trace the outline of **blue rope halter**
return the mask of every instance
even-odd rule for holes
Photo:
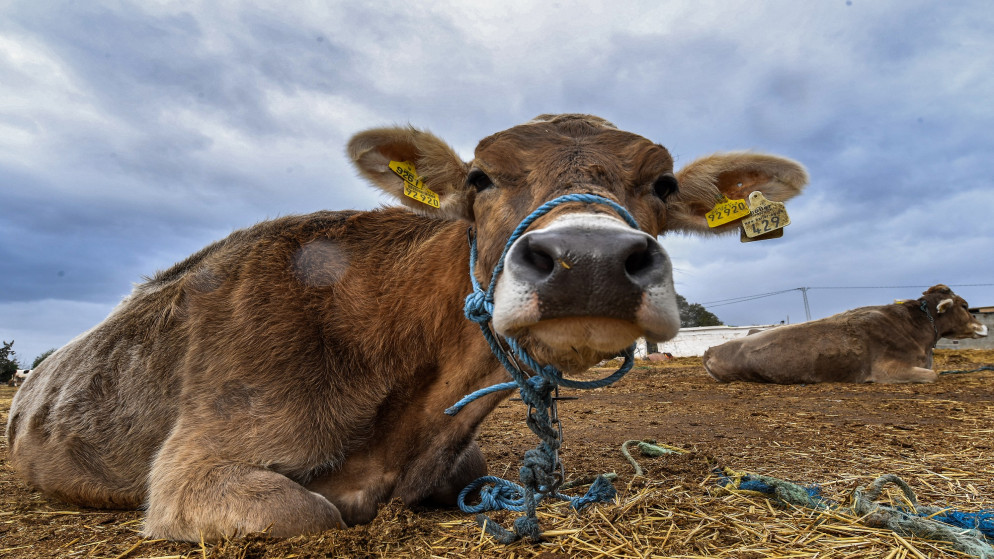
[[[478,253],[475,236],[469,234],[470,254],[470,270],[473,292],[467,296],[464,311],[467,318],[479,324],[492,351],[510,375],[513,381],[486,387],[466,396],[444,412],[453,416],[471,402],[483,396],[508,389],[518,388],[523,401],[528,405],[527,425],[542,440],[537,448],[526,452],[519,478],[522,485],[492,476],[484,476],[470,483],[458,496],[458,505],[463,512],[474,513],[505,509],[527,513],[515,521],[513,533],[479,513],[476,520],[503,543],[510,543],[526,536],[538,542],[541,534],[536,514],[536,505],[544,498],[550,496],[569,501],[577,510],[593,502],[612,500],[616,493],[609,480],[600,475],[584,496],[571,498],[557,491],[565,476],[564,468],[558,456],[562,435],[557,413],[556,400],[559,385],[570,388],[587,389],[607,386],[622,378],[632,367],[634,360],[634,344],[623,352],[624,361],[618,371],[602,379],[591,381],[576,381],[565,378],[555,366],[538,364],[512,337],[506,337],[507,349],[503,346],[490,325],[494,308],[494,291],[498,277],[503,269],[506,256],[513,244],[535,220],[563,203],[578,202],[608,205],[632,227],[638,229],[638,224],[625,208],[604,197],[591,194],[568,194],[544,203],[523,220],[515,229],[506,244],[494,269],[488,288],[485,292],[474,274]],[[466,496],[480,488],[480,504],[473,506],[465,504]],[[519,362],[535,373],[532,377],[526,374]]]

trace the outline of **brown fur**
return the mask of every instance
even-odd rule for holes
[[[702,356],[706,369],[717,381],[728,382],[735,380],[784,384],[828,382],[867,382],[890,383],[934,382],[938,376],[931,368],[932,350],[939,337],[954,338],[978,337],[980,325],[967,310],[967,303],[941,283],[924,292],[922,298],[891,305],[863,307],[847,311],[824,319],[766,330],[710,348]],[[924,300],[929,311],[928,315],[919,308]]]
[[[11,464],[25,481],[56,497],[88,507],[148,507],[145,533],[151,537],[198,541],[264,530],[275,536],[287,536],[369,521],[385,500],[452,505],[456,492],[487,469],[474,437],[479,423],[507,394],[487,396],[450,418],[441,411],[475,389],[507,379],[476,326],[462,316],[463,300],[470,291],[466,229],[472,224],[480,243],[479,279],[486,280],[514,226],[540,203],[566,192],[596,192],[623,203],[651,236],[699,222],[704,217],[677,215],[651,191],[658,174],[672,171],[672,160],[664,148],[593,117],[567,115],[517,127],[482,140],[473,163],[461,162],[443,141],[413,128],[377,129],[357,135],[347,149],[362,175],[419,213],[395,207],[366,212],[323,212],[268,221],[232,234],[140,285],[103,322],[45,359],[15,397],[7,429]],[[803,169],[783,159],[735,155],[737,163],[717,164],[716,169],[746,165],[768,198],[787,199],[803,187]],[[428,186],[443,198],[440,211],[403,197],[401,180],[385,167],[390,160],[412,161]],[[542,360],[569,369],[585,367],[608,355],[577,348],[576,355],[545,349],[523,333],[521,339]],[[464,182],[470,167],[486,169],[498,186],[478,193]],[[767,191],[784,165],[795,168],[792,188]],[[679,195],[681,208],[695,207],[694,188]],[[692,166],[685,175],[719,185]]]

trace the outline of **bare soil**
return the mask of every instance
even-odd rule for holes
[[[716,465],[807,484],[820,484],[827,496],[844,501],[848,493],[882,474],[897,473],[913,487],[921,503],[965,510],[994,509],[994,371],[944,375],[930,385],[876,385],[830,384],[785,386],[743,383],[719,384],[708,377],[697,357],[658,363],[641,362],[615,386],[588,391],[563,391],[580,398],[559,403],[565,441],[562,456],[568,480],[605,472],[617,472],[618,501],[576,512],[559,505],[543,505],[541,522],[548,535],[542,544],[521,542],[503,547],[481,533],[472,516],[455,511],[411,510],[395,502],[383,508],[372,524],[282,541],[256,535],[211,545],[145,540],[140,534],[142,512],[84,509],[49,499],[20,483],[6,461],[6,438],[0,441],[0,558],[84,557],[140,558],[432,557],[695,557],[721,555],[729,557],[818,556],[854,557],[959,556],[938,543],[911,539],[907,546],[887,535],[846,534],[857,529],[813,518],[805,511],[777,509],[764,501],[720,494],[711,471]],[[538,442],[525,425],[523,404],[507,400],[486,421],[478,438],[493,473],[515,481],[523,454]],[[638,458],[646,476],[633,479],[633,468],[619,452],[623,441],[651,439],[687,450],[688,454]],[[936,370],[971,369],[994,363],[994,350],[936,351]],[[0,420],[5,425],[14,388],[1,387]],[[493,519],[508,527],[517,513],[492,513]],[[605,373],[592,369],[589,378]]]

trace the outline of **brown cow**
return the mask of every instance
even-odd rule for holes
[[[932,286],[921,298],[889,305],[862,307],[819,320],[774,328],[708,348],[703,357],[705,368],[712,377],[721,382],[740,381],[765,382],[782,384],[832,382],[922,383],[936,381],[937,373],[931,369],[933,349],[939,338],[975,338],[987,336],[987,329],[969,313],[967,303],[944,285]]]
[[[471,292],[467,230],[472,226],[480,248],[476,275],[485,286],[515,225],[544,202],[567,193],[595,193],[624,205],[641,226],[631,229],[609,206],[571,201],[537,220],[513,246],[496,289],[493,327],[499,335],[513,335],[536,359],[569,372],[580,371],[630,345],[639,336],[669,339],[679,328],[669,260],[655,237],[666,231],[710,232],[704,217],[720,194],[742,199],[755,189],[778,201],[797,195],[807,179],[800,165],[782,158],[748,153],[716,154],[691,163],[673,177],[673,160],[665,148],[593,116],[545,115],[482,140],[471,163],[462,162],[438,137],[412,128],[375,129],[356,135],[347,150],[362,175],[415,211],[394,207],[370,211],[325,212],[281,218],[238,231],[140,285],[103,322],[44,360],[13,400],[8,427],[11,465],[32,485],[62,500],[94,507],[148,507],[144,531],[149,537],[196,541],[266,530],[273,536],[288,536],[370,521],[385,500],[451,505],[460,489],[487,470],[475,437],[479,424],[508,392],[484,397],[451,418],[442,411],[472,391],[508,379],[476,325],[463,317],[464,298]],[[439,195],[438,208],[404,196],[405,184],[390,162],[410,162],[425,186]],[[733,223],[717,231],[736,231]]]

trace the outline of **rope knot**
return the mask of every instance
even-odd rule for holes
[[[617,493],[610,480],[603,475],[599,475],[591,485],[586,494],[580,497],[574,497],[570,499],[570,505],[575,509],[579,510],[595,502],[609,502],[613,500]]]
[[[512,484],[495,484],[483,487],[480,491],[480,500],[485,510],[499,510],[508,508],[513,506],[522,507],[522,490],[518,487]]]
[[[537,517],[527,516],[522,516],[518,518],[514,522],[515,531],[518,537],[529,537],[533,542],[537,542],[541,541],[541,529]]]
[[[465,301],[464,312],[465,316],[471,321],[483,325],[491,320],[494,308],[493,302],[488,301],[485,293],[479,290],[475,290],[467,296]]]

